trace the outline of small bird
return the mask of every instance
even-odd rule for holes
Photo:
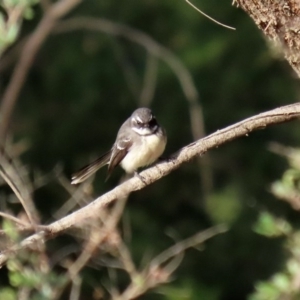
[[[152,164],[155,161],[161,156],[165,148],[167,140],[166,132],[158,123],[155,116],[149,108],[139,108],[123,123],[118,132],[116,140],[111,149],[93,162],[79,170],[79,171],[72,176],[71,184],[76,184],[81,183],[102,167],[108,164],[108,178],[115,167],[120,164],[123,169],[129,174],[136,173],[138,168]]]

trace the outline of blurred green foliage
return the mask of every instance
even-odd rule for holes
[[[285,237],[284,249],[287,254],[285,264],[281,271],[275,274],[267,281],[258,282],[255,286],[255,292],[248,298],[251,300],[268,300],[285,299],[296,300],[300,298],[299,287],[300,263],[300,232],[298,226],[293,226],[284,219],[276,217],[268,212],[262,212],[257,222],[254,226],[254,230],[258,233],[267,237],[272,238],[281,236]],[[300,176],[300,153],[299,149],[290,148],[279,145],[274,145],[273,149],[281,150],[280,154],[285,155],[289,162],[289,168],[284,173],[281,179],[273,183],[271,189],[274,195],[280,199],[288,202],[294,208],[299,211],[300,188],[299,184]]]
[[[32,6],[38,3],[38,0],[1,0],[0,3],[0,56],[4,52],[6,48],[10,46],[16,39],[19,33],[23,18],[29,20],[34,17],[34,11]]]
[[[274,216],[267,212],[262,212],[259,216],[259,218],[253,229],[255,229],[253,230],[259,234],[260,234],[264,235],[268,237],[276,237],[280,236],[284,234],[286,235],[290,233],[292,229],[291,225],[289,223],[282,219],[275,218]]]
[[[274,299],[285,291],[290,282],[291,268],[299,270],[291,263],[286,264],[286,246],[297,233],[299,215],[286,203],[277,200],[269,191],[270,184],[286,169],[286,162],[268,151],[267,146],[273,141],[294,146],[299,145],[300,137],[299,124],[295,122],[266,129],[209,152],[213,183],[209,197],[204,198],[200,178],[199,165],[193,161],[151,186],[132,195],[124,214],[131,232],[131,239],[126,240],[138,265],[148,253],[159,253],[172,244],[174,239],[180,240],[216,222],[228,222],[232,228],[229,232],[208,242],[205,247],[188,251],[172,282],[154,292],[148,293],[140,299],[202,299],[209,300]],[[20,157],[31,171],[33,180],[36,173],[50,174],[59,163],[67,176],[96,156],[110,148],[120,125],[139,104],[147,57],[147,50],[123,38],[116,38],[107,34],[85,30],[50,35],[36,58],[18,101],[11,127],[14,142],[30,146]],[[290,67],[271,50],[251,19],[238,8],[231,6],[231,1],[204,0],[195,4],[215,18],[237,28],[236,32],[227,30],[207,20],[183,1],[109,1],[89,0],[81,3],[67,18],[82,16],[107,19],[141,30],[169,49],[183,62],[190,72],[199,93],[207,134],[259,112],[297,101],[299,85]],[[168,137],[167,156],[193,140],[190,123],[189,108],[176,76],[165,62],[159,61],[155,93],[151,105],[159,121],[167,129]],[[53,175],[46,184],[38,187],[33,194],[45,224],[54,219],[53,215],[69,197]],[[86,268],[83,273],[83,286],[82,299],[92,299],[92,290],[111,279],[99,265],[99,270]],[[117,170],[108,182],[104,182],[105,170],[100,170],[94,181],[94,194],[98,195],[115,187],[123,171]],[[15,276],[9,268],[0,270],[1,299],[15,299],[13,285],[10,281]],[[19,42],[33,31],[43,14],[40,6],[32,6],[34,18],[23,23]],[[63,249],[74,241],[64,236],[47,243],[50,260],[59,249]],[[0,86],[4,90],[16,65],[14,60],[1,69]],[[7,46],[18,33],[12,29],[12,33],[1,36]],[[283,182],[296,182],[283,179],[280,188],[285,196],[290,187]],[[9,61],[13,48],[4,53],[2,61]],[[13,281],[23,285],[27,278],[19,275]],[[7,203],[13,211],[19,212],[20,205]],[[252,230],[253,224],[260,215],[260,220],[255,227],[256,233]],[[5,188],[1,194],[4,199],[9,192]],[[298,176],[299,172],[292,171],[288,177]]]
[[[271,237],[278,236],[284,234],[286,237],[285,248],[288,252],[289,256],[282,271],[275,274],[267,281],[258,282],[255,286],[255,292],[248,298],[251,300],[268,300],[287,299],[296,300],[300,298],[299,287],[300,261],[299,260],[300,238],[300,230],[292,230],[290,224],[283,220],[279,220],[273,217],[269,214],[264,213],[256,225],[261,234]],[[267,217],[268,221],[265,221]]]
[[[54,299],[55,295],[59,295],[61,293],[61,289],[67,284],[67,276],[64,274],[60,274],[47,268],[44,260],[47,257],[39,251],[31,249],[21,251],[10,257],[6,265],[8,273],[8,278],[10,287],[2,287],[0,290],[0,298],[7,300],[19,299],[23,297],[29,297],[33,300],[39,300]],[[10,221],[4,220],[2,226],[2,227],[11,243],[21,239],[18,235],[16,226]]]

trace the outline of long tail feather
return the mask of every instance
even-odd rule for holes
[[[74,174],[73,173],[71,184],[76,184],[80,183],[84,181],[98,170],[107,164],[108,164],[111,156],[111,152],[112,150],[111,150],[100,157],[96,160],[84,167]]]

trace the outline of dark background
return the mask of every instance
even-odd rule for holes
[[[285,255],[281,239],[270,239],[257,235],[252,228],[260,211],[266,210],[285,218],[297,226],[299,216],[286,204],[277,200],[269,191],[270,184],[281,176],[286,167],[286,162],[268,150],[268,144],[273,141],[292,146],[298,146],[300,137],[299,124],[294,122],[252,133],[247,137],[236,140],[209,153],[213,184],[208,197],[204,197],[204,189],[201,184],[199,165],[195,160],[141,191],[131,195],[124,214],[130,221],[132,239],[128,243],[137,264],[142,260],[146,252],[157,254],[174,243],[170,233],[179,240],[215,224],[226,222],[231,228],[228,232],[212,239],[203,248],[188,250],[182,263],[169,284],[161,287],[139,299],[185,299],[226,300],[245,299],[253,291],[255,283],[268,278],[282,266]],[[68,178],[73,172],[108,149],[114,141],[118,128],[139,104],[148,52],[142,47],[124,38],[117,38],[99,31],[75,30],[67,33],[53,34],[47,39],[35,60],[16,107],[10,131],[15,142],[26,142],[30,146],[20,157],[22,161],[32,172],[37,170],[47,175],[59,164]],[[206,19],[184,1],[110,1],[88,0],[77,7],[68,17],[82,16],[108,19],[141,30],[174,53],[190,72],[199,93],[207,134],[266,110],[298,101],[299,88],[298,80],[289,66],[275,49],[271,48],[250,18],[241,10],[232,6],[230,1],[204,0],[195,4],[208,14],[229,25],[236,27],[236,31],[225,29]],[[168,133],[168,143],[165,153],[166,157],[193,140],[190,123],[189,106],[176,76],[165,62],[158,59],[158,73],[156,89],[150,106]],[[53,214],[67,199],[66,193],[54,179],[34,192],[35,202],[42,214],[44,223],[53,220]],[[106,174],[104,169],[97,173],[94,183],[94,197],[110,190],[118,183],[123,171],[118,169],[108,181],[104,182]],[[86,268],[83,274],[87,296],[93,283],[108,280],[106,271]],[[34,29],[41,15],[39,8],[35,8],[35,19],[23,23],[21,38]],[[4,89],[10,77],[13,65],[9,65],[1,74],[1,85]],[[69,240],[59,239],[51,242],[52,250]]]

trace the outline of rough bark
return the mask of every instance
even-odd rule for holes
[[[254,21],[257,26],[263,31],[264,35],[270,39],[278,46],[282,49],[284,56],[296,72],[300,78],[300,0],[235,0],[234,3],[241,7]]]

